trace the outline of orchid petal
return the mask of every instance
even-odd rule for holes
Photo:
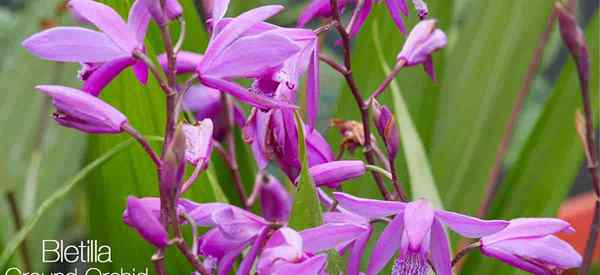
[[[140,0],[136,0],[131,7],[129,12],[127,25],[129,29],[136,37],[137,42],[141,45],[143,45],[149,22],[150,22],[151,16],[144,1]]]
[[[147,65],[143,62],[139,61],[132,66],[132,69],[136,78],[142,85],[146,85],[148,81],[148,73],[149,73]]]
[[[264,227],[259,233],[252,246],[250,250],[244,257],[236,273],[238,275],[243,275],[250,274],[253,265],[258,253],[262,248],[263,244],[266,240],[269,232],[269,227]]]
[[[348,260],[347,275],[360,275],[360,268],[361,260],[364,255],[364,251],[368,242],[372,232],[372,228],[369,226],[368,230],[362,233],[354,242],[351,249],[350,255]]]
[[[317,227],[304,230],[300,234],[302,237],[305,251],[309,253],[315,254],[320,252],[338,247],[342,247],[355,240],[363,233],[370,229],[369,227],[346,223],[328,223]]]
[[[536,264],[532,262],[529,262],[511,253],[500,248],[494,247],[481,247],[481,251],[483,255],[490,257],[495,258],[507,264],[512,266],[537,275],[555,275],[556,273],[552,271],[546,269],[542,266]]]
[[[349,211],[369,219],[385,217],[394,214],[399,214],[405,211],[406,204],[401,202],[384,201],[360,198],[348,194],[337,192],[332,193],[341,206]]]
[[[431,260],[435,269],[437,275],[452,275],[451,267],[451,263],[449,241],[447,234],[441,223],[437,219],[432,223],[431,234],[431,241],[430,246]]]
[[[230,207],[228,208],[222,209],[217,212],[213,213],[212,218],[218,226],[221,231],[229,238],[236,240],[245,241],[257,236],[260,231],[267,224],[250,218]]]
[[[549,218],[518,218],[510,221],[510,224],[503,230],[495,234],[482,238],[482,243],[487,244],[492,244],[492,243],[508,239],[517,238],[535,237],[562,232],[572,232],[574,231],[568,222],[559,219]]]
[[[381,234],[375,245],[374,251],[370,259],[367,270],[367,275],[376,275],[384,268],[387,263],[396,253],[399,249],[401,244],[401,239],[399,235],[400,232],[404,232],[404,220],[402,215],[396,215],[394,219],[387,225]]]
[[[354,38],[358,33],[365,22],[372,9],[373,4],[373,0],[364,0],[360,6],[356,8],[348,27],[349,31],[348,31],[350,38]]]
[[[104,62],[127,55],[120,49],[104,34],[99,32],[78,27],[56,27],[35,34],[23,41],[22,45],[31,53],[39,57],[47,60],[65,62],[98,63]]]
[[[299,51],[299,47],[292,41],[285,37],[273,32],[268,32],[263,34],[254,36],[240,38],[214,59],[209,68],[205,68],[202,72],[203,75],[214,77],[238,77],[240,76],[249,77],[261,75],[265,70],[277,65],[284,61],[295,53]]]
[[[315,17],[319,15],[324,9],[328,9],[331,10],[330,4],[331,0],[314,0],[306,6],[299,16],[297,26],[299,27],[303,27]]]
[[[230,0],[220,0],[218,1],[213,1],[212,14],[211,21],[216,25],[225,15],[228,9],[229,4]]]
[[[138,198],[130,196],[127,201],[128,217],[135,230],[147,241],[157,247],[162,248],[166,247],[168,243],[168,233],[152,212],[145,208]]]
[[[405,229],[410,247],[414,251],[421,251],[423,243],[430,233],[430,231],[434,218],[434,211],[428,201],[424,199],[421,199],[408,203],[404,213]]]
[[[320,63],[318,57],[318,40],[315,40],[311,56],[310,57],[310,62],[308,67],[306,95],[306,111],[307,123],[311,131],[316,126],[316,122],[318,117],[320,98],[320,76],[319,67]]]
[[[327,260],[327,255],[317,255],[310,258],[299,263],[284,263],[280,265],[277,269],[272,275],[287,275],[292,274],[315,275],[319,275],[324,268],[326,264]]]
[[[281,11],[284,6],[276,5],[269,5],[250,10],[240,15],[234,19],[219,32],[211,42],[205,52],[205,58],[201,64],[201,67],[209,66],[213,59],[219,56],[222,51],[223,51],[247,30],[251,28],[257,23],[266,19]]]
[[[394,22],[400,31],[401,33],[406,34],[406,30],[401,13],[399,12],[406,12],[405,16],[408,11],[405,3],[404,0],[385,0],[385,2],[388,8],[387,8]]]
[[[98,96],[105,86],[106,86],[121,72],[128,67],[134,64],[135,60],[130,57],[122,57],[124,58],[115,59],[109,62],[103,64],[97,69],[88,77],[84,83],[83,87],[81,89],[87,93],[92,94],[90,95]]]
[[[449,227],[454,231],[468,238],[478,238],[498,232],[510,225],[508,221],[498,220],[483,220],[465,215],[457,213],[441,210],[436,210],[435,214],[438,219]]]
[[[188,214],[196,224],[196,225],[204,227],[211,227],[216,225],[214,220],[212,214],[218,211],[231,207],[233,207],[229,205],[224,203],[203,203],[198,207],[188,213]]]
[[[201,77],[201,82],[205,85],[212,88],[228,93],[235,97],[239,100],[248,104],[261,108],[265,109],[276,108],[297,108],[296,106],[291,104],[280,101],[274,100],[265,96],[250,92],[248,89],[244,88],[237,84],[232,82],[217,78],[207,77]]]
[[[108,36],[116,44],[124,51],[128,53],[133,53],[134,50],[140,46],[135,36],[120,16],[110,7],[101,3],[89,0],[71,0],[68,5],[84,18],[92,23]]]

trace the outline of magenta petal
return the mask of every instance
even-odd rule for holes
[[[261,251],[265,241],[266,241],[269,231],[270,231],[268,227],[264,227],[260,232],[254,242],[249,252],[245,256],[242,261],[236,273],[238,275],[243,275],[250,274],[252,268],[255,260],[259,251]]]
[[[260,201],[262,216],[267,220],[273,222],[287,222],[291,212],[292,204],[292,198],[286,189],[276,178],[269,175],[258,175],[255,184],[260,184]],[[264,181],[266,176],[266,182]]]
[[[145,1],[140,0],[136,0],[131,7],[129,12],[127,25],[130,30],[136,37],[137,41],[140,45],[144,45],[144,40],[151,17],[146,5],[145,6]]]
[[[208,160],[212,151],[212,145],[213,123],[211,119],[206,119],[199,122],[198,121],[198,125],[183,124],[183,130],[186,138],[186,142],[185,159],[189,162],[194,165],[198,165],[201,160]]]
[[[405,228],[410,246],[411,251],[421,251],[424,249],[428,249],[428,247],[422,247],[423,243],[428,239],[434,218],[434,211],[428,201],[424,199],[419,199],[412,202],[408,203],[404,213]]]
[[[145,208],[138,198],[130,196],[127,201],[127,207],[129,219],[134,229],[147,241],[157,247],[162,248],[168,245],[168,234],[165,229],[152,212]]]
[[[559,219],[549,218],[518,218],[510,221],[510,224],[503,230],[495,234],[482,238],[482,243],[489,244],[507,239],[518,238],[535,237],[562,232],[570,232],[574,231],[568,222]]]
[[[234,240],[245,241],[255,237],[266,224],[264,221],[255,220],[245,215],[233,207],[229,207],[218,211],[218,212],[213,213],[212,218],[226,237]]]
[[[139,45],[135,36],[120,16],[110,7],[101,3],[89,0],[71,0],[68,5],[84,18],[96,26],[109,37],[116,44],[124,51],[131,54]]]
[[[188,213],[188,214],[194,221],[198,226],[207,227],[211,227],[216,225],[215,221],[213,218],[212,214],[221,210],[231,207],[233,207],[229,205],[224,203],[204,203],[199,206],[193,210]]]
[[[561,269],[568,269],[578,267],[581,265],[582,259],[578,252],[566,242],[554,236],[544,236],[546,237],[508,240],[496,243],[493,246],[525,259],[535,260],[537,262],[543,263],[548,266],[557,267]]]
[[[490,257],[495,258],[507,264],[534,274],[539,275],[554,275],[557,274],[551,271],[547,270],[541,266],[531,262],[529,262],[511,253],[500,248],[492,247],[481,247],[481,251],[483,255]]]
[[[308,67],[306,95],[306,111],[307,123],[311,130],[315,128],[319,110],[320,96],[320,76],[319,67],[320,63],[318,57],[318,40],[315,40],[314,44],[314,48],[310,57],[310,62]]]
[[[431,241],[430,246],[431,260],[436,271],[436,275],[452,275],[451,266],[451,253],[449,245],[449,240],[446,232],[441,223],[437,219],[432,223],[431,234]]]
[[[215,77],[251,77],[261,75],[267,69],[269,69],[283,62],[292,55],[301,49],[291,40],[274,32],[268,32],[260,35],[240,38],[232,44],[210,63],[209,67],[204,67],[201,73],[206,76]]]
[[[308,157],[309,167],[327,162],[334,161],[335,157],[331,147],[319,132],[315,128],[311,131],[305,126],[306,141],[307,151]]]
[[[103,64],[90,75],[86,80],[83,85],[82,90],[94,96],[98,96],[105,86],[106,86],[121,72],[128,67],[134,64],[135,60],[130,57],[125,57],[123,58],[115,59]]]
[[[307,5],[301,13],[298,19],[297,26],[299,27],[303,27],[310,21],[325,9],[327,9],[331,10],[330,4],[331,0],[314,0],[309,4]]]
[[[191,52],[183,51],[176,54],[176,60],[175,64],[176,74],[190,73],[195,72],[196,68],[203,58],[203,55]],[[160,54],[157,58],[159,63],[164,71],[168,71],[168,65],[167,61],[166,54]]]
[[[244,249],[247,243],[248,242],[241,242],[230,239],[223,235],[221,231],[217,229],[212,229],[205,233],[199,241],[198,250],[199,254],[208,258],[216,259],[217,263],[206,267],[212,270],[218,267],[218,274],[227,275],[231,269],[236,259]]]
[[[368,226],[361,226],[349,223],[329,223],[316,227],[307,229],[299,233],[303,238],[304,251],[314,254],[331,249],[345,246],[356,239],[363,233],[370,229]]]
[[[77,27],[56,27],[35,34],[23,41],[22,45],[31,53],[41,58],[53,61],[68,62],[93,63],[104,62],[127,55],[120,49],[104,34],[99,32]]]
[[[240,15],[234,19],[219,32],[211,42],[205,52],[206,58],[202,61],[203,65],[207,65],[231,44],[247,30],[253,27],[257,23],[266,19],[274,15],[283,9],[283,6],[277,5],[271,5],[269,6],[265,6],[250,10]]]
[[[385,0],[385,2],[388,8],[388,10],[394,22],[400,31],[401,33],[406,34],[406,29],[403,20],[401,12],[408,12],[407,10],[406,3],[402,0]]]
[[[327,255],[318,255],[309,258],[299,263],[284,263],[280,265],[280,267],[271,275],[288,275],[292,274],[315,275],[319,275],[325,267],[327,262]]]
[[[372,232],[372,228],[369,226],[368,230],[362,233],[354,242],[351,249],[350,255],[348,260],[347,275],[360,275],[360,268],[361,260],[364,256],[364,251],[368,242]]]
[[[355,12],[352,17],[348,27],[349,31],[350,38],[354,38],[358,33],[362,27],[366,20],[372,9],[373,4],[373,0],[364,0],[360,6],[356,8]]]
[[[369,219],[376,218],[380,218],[388,216],[394,214],[398,214],[403,213],[406,207],[406,204],[401,202],[384,201],[360,198],[345,193],[336,192],[332,193],[341,206],[351,212],[359,215]]]
[[[282,101],[277,101],[267,97],[253,93],[237,84],[232,82],[217,78],[207,77],[203,77],[200,79],[203,84],[207,86],[230,94],[235,97],[242,102],[261,108],[265,109],[276,108],[297,108],[296,106]]]
[[[384,268],[387,263],[398,251],[401,245],[401,234],[404,230],[404,221],[402,215],[398,214],[385,228],[377,241],[367,269],[367,275],[376,275]]]
[[[229,4],[230,0],[221,0],[217,1],[212,1],[212,18],[211,16],[212,24],[216,25],[225,15],[228,9]]]
[[[508,226],[509,222],[501,220],[483,220],[465,215],[447,211],[439,210],[435,211],[436,218],[456,232],[468,238],[478,238],[498,232]]]
[[[143,62],[141,61],[137,61],[132,67],[133,72],[136,78],[142,85],[146,85],[148,81],[148,73],[149,73],[147,65]]]
[[[345,181],[354,179],[363,175],[366,171],[365,164],[359,160],[342,160],[338,161],[333,161],[313,166],[308,169],[311,176],[312,176],[316,186],[326,186],[332,188],[336,188]]]

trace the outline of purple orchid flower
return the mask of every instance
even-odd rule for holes
[[[124,131],[123,127],[127,122],[127,118],[120,112],[110,105],[99,99],[82,91],[68,87],[49,85],[40,85],[35,88],[53,98],[53,104],[57,109],[53,115],[55,120],[62,126],[77,129],[84,132],[91,133],[119,133]]]
[[[186,138],[186,144],[185,159],[189,162],[194,165],[198,165],[201,161],[205,162],[210,159],[212,148],[213,123],[210,119],[206,119],[201,121],[195,126],[187,124],[184,124],[182,128]]]
[[[484,255],[498,259],[510,265],[537,275],[547,275],[558,274],[567,269],[579,267],[582,261],[581,256],[566,242],[552,235],[559,232],[563,232],[572,233],[574,230],[569,223],[559,219],[543,218],[522,218],[511,220],[509,225],[503,230],[494,234],[483,237],[480,241],[481,244],[480,249]]]
[[[432,19],[427,19],[429,20],[420,21],[413,29],[409,35],[400,53],[398,54],[397,59],[405,61],[405,66],[413,66],[421,64],[423,65],[426,72],[435,80],[435,72],[431,55],[434,52],[446,46],[447,42],[446,35],[440,29],[436,29],[436,21]]]
[[[421,199],[409,203],[373,200],[359,198],[343,193],[335,192],[334,196],[342,207],[355,214],[367,219],[383,218],[392,215],[396,215],[393,219],[385,228],[377,242],[367,269],[367,274],[377,274],[396,253],[400,250],[400,257],[395,261],[393,274],[410,274],[419,275],[426,274],[429,269],[427,261],[429,256],[438,275],[451,275],[451,264],[449,244],[447,234],[442,224],[444,224],[464,237],[476,238],[493,234],[502,230],[508,225],[508,221],[494,220],[487,221],[448,211],[433,209],[427,200]]]
[[[353,179],[362,176],[366,171],[366,167],[363,161],[357,160],[344,160],[340,161],[332,161],[310,167],[309,170],[310,175],[312,176],[316,186],[326,186],[335,189],[345,181]]]
[[[95,25],[101,32],[78,27],[57,27],[45,30],[30,37],[23,42],[23,47],[33,54],[43,59],[62,62],[77,62],[83,64],[83,68],[79,75],[84,82],[82,90],[97,97],[102,89],[122,71],[130,66],[140,83],[146,85],[148,78],[148,68],[144,63],[134,57],[135,52],[144,52],[144,39],[150,18],[148,10],[142,0],[135,1],[130,11],[127,23],[111,8],[103,4],[89,0],[70,0],[69,7],[78,15],[85,20]]]
[[[356,36],[366,21],[367,18],[371,12],[373,4],[373,0],[361,0],[355,10],[348,27],[348,31],[351,38]],[[403,21],[402,15],[408,16],[408,7],[405,0],[385,0],[385,3],[390,14],[395,24],[401,33],[406,34],[406,28]],[[423,0],[413,0],[413,4],[417,12],[420,19],[422,20],[426,19],[429,13],[427,6]],[[380,2],[382,0],[374,0]]]

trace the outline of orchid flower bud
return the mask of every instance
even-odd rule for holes
[[[589,78],[589,60],[588,49],[583,31],[581,30],[573,13],[569,9],[559,2],[556,2],[555,6],[559,25],[559,28],[562,39],[566,45],[574,59],[581,78],[586,82]]]
[[[435,78],[433,67],[433,62],[431,56],[433,52],[446,46],[447,42],[447,38],[443,31],[436,29],[436,21],[432,19],[420,21],[410,33],[400,53],[398,54],[397,59],[405,61],[405,66],[414,66],[422,63],[429,75],[434,79]]]
[[[183,177],[185,168],[185,164],[184,160],[186,153],[186,138],[183,130],[182,124],[179,124],[176,129],[170,144],[168,146],[164,156],[164,160],[160,172],[160,178],[161,186],[160,184],[161,193],[167,194],[169,196],[173,196],[176,194]]]
[[[262,215],[266,220],[274,222],[283,222],[287,221],[291,212],[292,200],[289,194],[282,184],[275,178],[269,175],[258,175],[256,184],[260,185],[260,198],[262,213]]]
[[[140,1],[145,1],[146,6],[153,19],[155,20],[157,24],[164,26],[170,21],[175,19],[180,16],[181,16],[182,12],[182,8],[180,4],[179,4],[177,0],[164,0],[164,10],[161,6],[161,0],[137,0]]]
[[[388,156],[390,159],[394,159],[398,151],[399,143],[400,139],[399,132],[394,116],[390,110],[385,106],[380,104],[379,102],[375,101],[374,104],[374,112],[375,124],[378,132],[382,138],[388,151]]]
[[[119,133],[123,131],[122,126],[127,122],[127,118],[120,112],[100,99],[82,91],[67,87],[51,85],[40,85],[35,88],[53,98],[53,104],[57,109],[54,114],[54,118],[60,125],[89,133]]]
[[[316,186],[326,186],[332,188],[337,188],[342,182],[362,176],[366,170],[365,164],[359,160],[348,160],[346,161],[334,161],[314,166],[309,168],[309,172],[313,178]]]
[[[166,15],[169,20],[174,20],[181,16],[183,12],[183,8],[177,0],[165,0],[165,5],[164,10]]]
[[[168,244],[168,234],[164,227],[150,209],[147,209],[140,199],[130,196],[127,200],[127,210],[129,223],[128,224],[140,234],[140,236],[153,245],[159,248],[165,248]]]
[[[196,165],[202,161],[207,161],[210,157],[212,150],[212,143],[213,125],[212,120],[206,119],[199,122],[197,126],[185,124],[181,127],[185,136],[186,146],[185,155],[185,159],[192,164]]]

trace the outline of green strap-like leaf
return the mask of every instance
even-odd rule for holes
[[[443,208],[441,200],[435,184],[428,158],[424,147],[420,137],[412,120],[406,104],[400,90],[398,83],[394,80],[390,85],[392,93],[396,120],[398,124],[404,154],[407,161],[407,165],[409,174],[411,191],[413,198],[427,198],[436,208]],[[382,48],[377,29],[377,24],[373,24],[373,38],[380,63],[385,73],[389,74],[391,70],[384,57]]]
[[[66,184],[56,191],[45,200],[21,229],[13,238],[9,240],[6,246],[0,255],[0,270],[6,266],[10,258],[21,243],[25,239],[41,217],[57,202],[63,198],[83,179],[96,168],[105,163],[118,153],[122,151],[135,142],[132,138],[119,144],[95,160],[91,162],[70,179]]]

